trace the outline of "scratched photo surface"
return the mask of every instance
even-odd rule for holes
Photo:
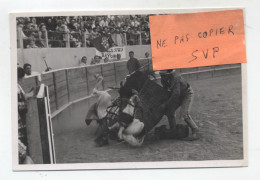
[[[230,63],[211,64],[186,68],[173,66],[183,57],[173,53],[183,52],[184,61],[190,61],[196,56],[197,61],[209,61],[221,55],[223,47],[221,43],[214,46],[212,39],[206,40],[207,45],[203,45],[205,33],[210,34],[225,32],[227,36],[233,37],[236,29],[228,21],[223,30],[222,24],[214,29],[194,29],[201,41],[191,42],[194,46],[190,46],[183,50],[174,46],[186,46],[187,41],[192,41],[191,32],[168,37],[167,44],[160,35],[171,30],[162,28],[156,38],[150,34],[151,19],[161,14],[165,15],[169,13],[162,13],[150,12],[146,14],[128,11],[128,13],[101,15],[94,14],[78,15],[20,15],[15,17],[13,24],[16,34],[16,57],[14,65],[17,70],[17,84],[18,104],[17,119],[13,120],[14,134],[14,164],[21,166],[25,164],[113,163],[122,162],[163,162],[225,160],[245,160],[245,155],[243,123],[242,81],[243,77],[241,61],[237,62],[237,56],[232,56],[240,52],[245,59],[244,49],[241,45],[239,52],[233,50],[231,57],[226,54],[225,58],[230,58]],[[160,50],[170,44],[169,39],[173,40],[172,49],[166,54]],[[159,64],[160,58],[167,59],[163,65],[153,70],[153,62]],[[157,40],[157,51],[155,55],[152,47],[153,41]],[[172,23],[169,28],[175,27]],[[128,168],[135,167],[129,164]],[[232,41],[227,44],[232,46]],[[174,11],[168,14],[174,15]],[[176,25],[177,29],[182,27]]]

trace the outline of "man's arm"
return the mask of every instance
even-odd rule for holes
[[[139,71],[141,66],[138,60],[136,59],[135,58],[136,64],[135,62],[136,66],[136,71],[138,69]]]
[[[179,102],[180,96],[180,79],[181,78],[177,77],[176,78],[171,80],[171,95],[169,99],[164,103],[164,107],[165,105],[166,107],[172,102],[178,100]]]

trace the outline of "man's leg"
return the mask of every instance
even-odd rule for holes
[[[177,110],[174,110],[170,112],[166,112],[166,115],[168,119],[170,129],[173,130],[177,129],[176,128],[176,122],[175,111]]]
[[[181,105],[180,114],[181,119],[184,120],[191,129],[192,134],[191,135],[191,136],[186,139],[188,140],[194,140],[199,139],[198,133],[199,129],[195,122],[193,120],[191,116],[190,115],[190,109],[192,104],[193,98],[193,94],[191,93],[189,94],[187,94],[184,98]]]

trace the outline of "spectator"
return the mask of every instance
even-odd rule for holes
[[[125,45],[125,40],[124,42],[125,39],[123,34],[121,32],[120,34],[119,28],[116,28],[115,32],[114,30],[113,33],[112,32],[111,37],[116,46],[121,46]]]
[[[63,25],[66,25],[67,27],[68,23],[66,19],[67,18],[62,18],[62,21],[61,21]]]
[[[91,43],[92,38],[93,40],[92,36],[93,32],[92,34],[92,29],[89,25],[89,28],[88,26],[85,32],[86,43],[88,47],[93,47]]]
[[[105,57],[103,61],[105,62],[103,63],[106,63],[110,61],[108,57]]]
[[[59,39],[57,40],[59,40],[58,43],[59,47],[65,47],[65,42],[67,42],[70,37],[70,33],[69,35],[70,32],[65,24],[61,24],[63,25],[59,26],[57,30]]]
[[[90,40],[102,35],[108,36],[112,35],[112,39],[115,41],[115,45],[121,46],[126,44],[130,45],[143,44],[150,44],[150,32],[148,15],[133,15],[129,16],[125,15],[110,15],[108,16],[75,16],[67,17],[63,16],[49,17],[31,17],[33,18],[25,17],[17,18],[18,32],[18,37],[22,37],[23,41],[23,47],[41,47],[46,47],[44,40],[46,36],[45,30],[49,31],[48,32],[48,37],[49,47],[66,47],[69,39],[71,41],[70,46],[73,47],[81,47],[83,42],[84,42],[82,34],[85,30],[91,28],[88,39]],[[30,41],[31,38],[35,38],[34,39],[36,46],[32,45]],[[87,42],[88,46],[91,46],[89,41]],[[70,32],[70,35],[66,34]],[[129,30],[130,26],[132,28]]]
[[[26,115],[28,110],[27,107],[27,102],[26,104],[27,99],[33,97],[34,95],[34,89],[32,88],[29,93],[25,93],[21,86],[22,83],[24,78],[25,72],[21,67],[18,67],[17,70],[17,74],[18,82],[17,86],[18,104],[18,148],[19,160],[19,164],[33,164],[33,162],[30,156],[30,153],[28,147],[28,141],[26,127]]]
[[[97,30],[97,28],[93,28],[93,30],[91,34],[92,38],[93,39],[94,39],[100,36],[100,34]]]
[[[27,23],[23,28],[23,30],[24,34],[28,37],[32,37],[33,35],[32,27],[32,23]]]
[[[124,23],[124,27],[125,26],[128,28],[130,28],[131,24],[131,22],[129,18],[126,18]]]
[[[87,57],[85,56],[84,55],[81,59],[81,61],[79,65],[80,66],[87,66]]]
[[[17,25],[17,29],[18,33],[17,37],[19,38],[19,37],[23,39],[27,39],[28,37],[24,34],[23,29],[24,25],[20,22],[18,22]]]
[[[47,31],[45,24],[44,25],[43,23],[39,25],[39,29],[40,29],[38,33],[39,37],[38,46],[43,47],[47,47],[46,41],[47,35],[46,37]]]
[[[55,30],[57,26],[57,25],[54,19],[50,18],[49,17],[46,23],[46,29],[49,31],[55,31]]]
[[[130,59],[127,61],[127,67],[129,74],[130,74],[140,69],[141,66],[139,62],[135,57],[134,59],[134,52],[132,51],[130,51],[129,54]]]
[[[149,58],[149,52],[146,52],[145,54],[145,58]]]
[[[25,73],[24,78],[32,77],[33,76],[37,76],[39,82],[40,80],[41,82],[41,78],[40,73],[36,72],[31,70],[31,66],[32,68],[31,64],[27,63],[25,63],[23,67]]]
[[[104,16],[103,18],[102,16],[100,23],[98,24],[102,27],[108,27],[109,23],[107,17],[108,16]]]
[[[96,29],[99,34],[103,33],[102,32],[102,28],[98,25],[96,25]]]
[[[117,54],[117,60],[121,60],[121,54]]]
[[[140,35],[139,31],[134,30],[136,29],[130,28],[129,27],[127,34],[126,33],[127,39],[127,45],[135,45],[139,44],[138,40]]]
[[[140,26],[140,22],[138,21],[136,16],[134,16],[131,22],[131,26],[133,27],[137,27]]]
[[[34,30],[38,30],[38,26],[36,22],[36,18],[32,18],[31,22],[32,20],[32,25],[34,29]]]
[[[34,38],[30,38],[29,43],[26,47],[27,48],[38,48],[38,46],[36,46]]]
[[[76,31],[77,29],[77,24],[75,19],[72,19],[70,23],[68,24],[68,28],[72,31]]]
[[[123,27],[123,31],[122,29],[123,33],[127,33],[128,29],[128,27],[129,26],[125,25]]]
[[[93,60],[92,58],[91,65],[97,64],[100,64],[100,62],[102,58],[96,55],[95,55]]]

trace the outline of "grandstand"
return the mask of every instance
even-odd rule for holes
[[[17,18],[17,48],[43,48],[71,47],[75,48],[80,47],[93,47],[91,40],[103,35],[107,35],[111,36],[115,46],[130,45],[150,44],[150,31],[148,15],[112,15],[108,16],[67,16],[45,17],[21,17]]]

